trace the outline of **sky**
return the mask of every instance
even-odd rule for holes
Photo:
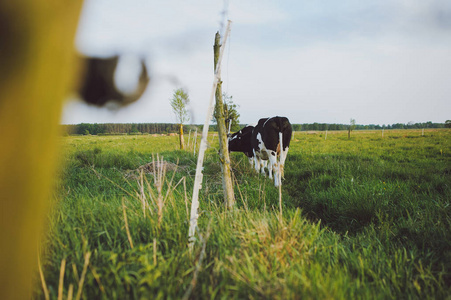
[[[118,87],[124,91],[133,90],[139,71],[139,57],[145,58],[151,78],[149,86],[140,100],[121,109],[92,107],[79,101],[76,95],[71,95],[65,105],[62,117],[63,124],[93,123],[176,123],[169,101],[175,89],[184,88],[190,96],[191,123],[204,124],[213,82],[213,46],[215,33],[224,31],[227,18],[232,21],[230,37],[226,44],[222,65],[223,92],[227,93],[239,107],[240,124],[254,124],[262,117],[285,116],[293,123],[336,123],[349,124],[351,117],[358,124],[385,124],[432,121],[442,123],[451,118],[451,0],[331,0],[313,1],[295,0],[223,1],[201,0],[184,1],[178,0],[157,1],[143,0],[85,0],[75,43],[77,50],[86,55],[104,57],[121,54],[115,78]]]

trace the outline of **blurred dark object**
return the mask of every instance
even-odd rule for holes
[[[134,92],[127,94],[120,92],[117,88],[114,82],[114,77],[119,58],[119,56],[108,58],[84,57],[85,63],[84,72],[81,77],[80,82],[81,82],[79,91],[80,95],[87,103],[102,106],[110,101],[120,105],[125,105],[133,102],[140,98],[144,92],[150,80],[145,63],[141,59],[141,70],[137,87]]]

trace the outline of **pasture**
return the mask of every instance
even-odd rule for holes
[[[443,299],[451,296],[451,130],[436,130],[413,130],[385,131],[383,138],[380,131],[354,131],[349,140],[345,131],[328,132],[327,139],[324,132],[295,132],[289,150],[282,187],[283,219],[279,219],[278,191],[270,180],[252,170],[245,156],[240,153],[231,153],[237,209],[230,211],[224,209],[216,142],[209,136],[211,143],[205,159],[203,187],[200,193],[199,237],[191,255],[187,247],[188,219],[196,161],[191,147],[184,151],[178,150],[178,136],[70,136],[61,138],[63,151],[62,164],[55,183],[54,206],[48,218],[47,233],[40,246],[42,273],[35,276],[35,298],[128,299],[207,299],[211,298],[338,299]],[[153,160],[158,158],[167,162],[165,175],[155,176]]]

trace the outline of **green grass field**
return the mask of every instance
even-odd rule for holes
[[[236,210],[226,211],[223,207],[222,188],[216,143],[211,144],[206,156],[201,202],[198,239],[192,254],[187,247],[188,220],[196,160],[192,150],[179,152],[177,136],[87,136],[62,138],[65,162],[59,173],[53,198],[54,206],[48,221],[48,231],[41,246],[41,262],[46,291],[37,273],[34,298],[49,298],[114,299],[180,299],[238,298],[313,299],[451,299],[451,130],[426,130],[423,137],[420,130],[385,131],[383,139],[380,131],[355,131],[349,140],[345,131],[323,133],[296,132],[290,146],[282,189],[283,199],[283,220],[279,219],[278,191],[269,179],[255,173],[242,153],[232,153],[236,199]],[[157,155],[169,164],[162,183],[155,182],[153,173],[141,173],[136,170],[156,159]]]

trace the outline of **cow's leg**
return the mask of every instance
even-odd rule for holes
[[[273,168],[272,164],[270,160],[269,159],[267,163],[268,167],[267,165],[269,177],[271,179],[273,178],[272,174],[273,172]]]
[[[261,173],[266,176],[265,168],[267,167],[267,161],[265,160],[261,160]]]
[[[267,155],[269,159],[268,162],[269,179],[273,179],[273,172],[276,177],[277,175],[278,166],[276,170],[277,162],[277,154],[276,152],[271,150],[267,150]]]
[[[248,157],[249,161],[249,162],[252,168],[254,165],[254,157]]]
[[[256,156],[254,156],[254,163],[255,169],[258,173],[260,170],[260,159]]]
[[[274,173],[274,183],[277,188],[279,185],[279,164],[277,160],[277,154],[274,152],[272,150],[270,154],[269,152],[269,163],[270,167],[269,167],[271,171],[270,172],[270,178],[272,179],[271,174],[272,176],[271,172],[273,169]]]

